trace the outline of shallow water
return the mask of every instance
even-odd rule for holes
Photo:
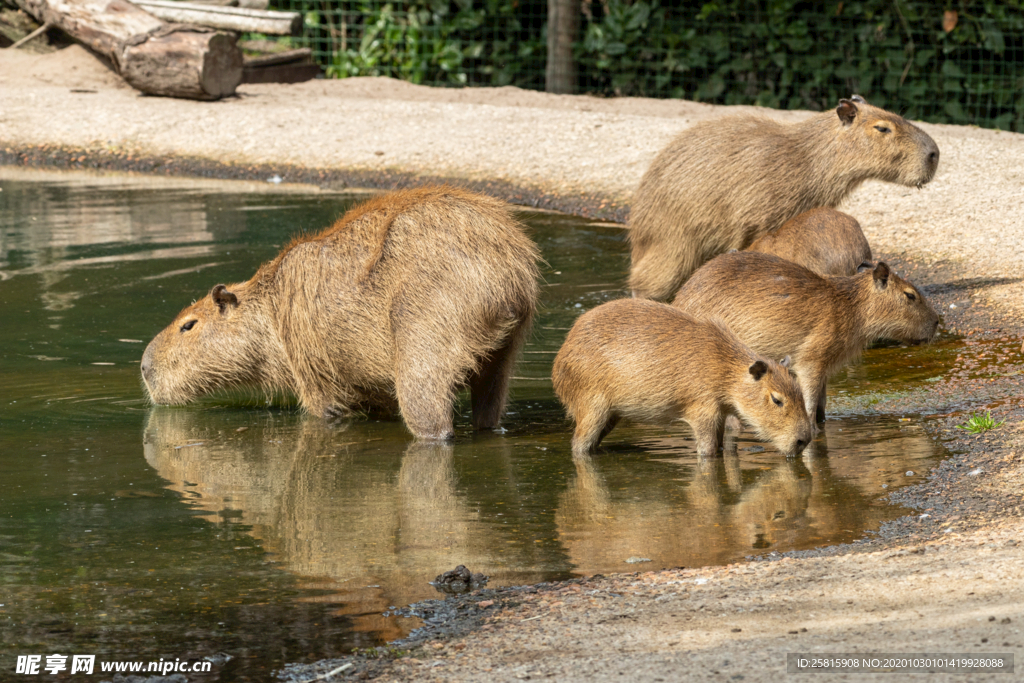
[[[215,397],[185,408],[151,408],[144,399],[137,368],[145,343],[183,307],[218,283],[245,280],[296,233],[325,227],[357,197],[241,184],[19,175],[0,169],[0,482],[0,671],[13,671],[15,654],[98,654],[98,659],[142,661],[230,654],[212,678],[261,681],[286,662],[310,661],[403,636],[415,621],[381,615],[391,607],[437,595],[427,581],[460,563],[491,576],[492,587],[607,572],[725,563],[756,554],[855,540],[901,512],[882,500],[888,492],[919,479],[945,453],[913,417],[875,413],[876,393],[924,391],[947,371],[962,344],[946,339],[931,347],[874,349],[830,385],[830,420],[802,459],[789,460],[745,434],[729,441],[724,459],[699,462],[687,429],[619,425],[593,460],[574,463],[569,450],[570,429],[550,388],[550,363],[578,314],[622,294],[628,258],[620,227],[553,214],[523,213],[546,258],[543,308],[516,377],[504,434],[469,434],[467,401],[462,402],[454,445],[416,445],[400,423],[364,419],[333,426],[302,416],[287,399],[272,406],[249,394]]]

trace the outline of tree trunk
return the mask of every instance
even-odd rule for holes
[[[206,27],[167,24],[125,0],[16,0],[19,6],[42,23],[50,23],[98,53],[110,59],[121,75],[130,85],[147,94],[210,100],[233,94],[242,77],[242,56],[233,34],[220,33]]]
[[[302,24],[301,14],[297,12],[284,12],[194,4],[187,2],[160,0],[135,0],[134,3],[156,17],[166,21],[201,25],[219,29],[277,35],[300,35]]]
[[[571,94],[576,90],[576,70],[573,55],[573,44],[576,40],[579,28],[580,8],[579,0],[548,0],[548,23],[546,77],[546,92],[562,94]]]

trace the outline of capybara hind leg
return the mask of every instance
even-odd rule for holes
[[[574,454],[579,455],[591,453],[602,439],[614,426],[615,422],[606,410],[596,410],[577,415],[576,425],[572,441],[572,449]]]
[[[679,254],[675,250],[668,248],[647,250],[640,259],[635,259],[631,267],[629,283],[634,298],[647,298],[659,301],[670,301],[684,282],[697,267],[695,254]]]
[[[479,369],[469,378],[472,406],[473,425],[476,430],[492,429],[499,426],[506,404],[509,386],[514,364],[525,337],[525,330],[521,328],[514,331],[511,338],[506,345],[494,351],[482,361]]]
[[[400,411],[407,427],[417,438],[431,440],[446,440],[453,437],[453,417],[454,387],[450,378],[440,378],[425,370],[424,365],[411,362],[398,369],[396,380],[396,392]]]

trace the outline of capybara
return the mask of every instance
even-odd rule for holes
[[[909,343],[927,342],[937,333],[939,316],[915,285],[901,278],[883,262],[855,275],[823,277],[796,263],[771,255],[754,252],[724,253],[701,267],[679,291],[672,305],[698,318],[709,318],[723,322],[756,353],[773,357],[790,356],[809,414],[824,421],[826,379],[873,341],[884,338]]]
[[[858,96],[840,100],[836,110],[817,114],[798,123],[786,124],[762,116],[746,115],[703,121],[680,133],[655,159],[643,177],[633,199],[628,231],[632,261],[629,282],[634,296],[667,301],[701,264],[731,249],[744,249],[762,234],[773,231],[798,214],[816,207],[835,207],[865,180],[876,179],[918,187],[930,181],[936,172],[940,152],[930,136],[900,116],[872,106]]]
[[[539,251],[503,202],[453,187],[433,186],[385,194],[354,208],[321,234],[297,238],[246,282],[215,286],[209,295],[183,310],[146,348],[141,367],[146,386],[155,404],[182,404],[224,386],[245,385],[293,391],[309,413],[328,417],[367,407],[399,408],[409,430],[419,438],[446,439],[453,435],[453,403],[457,389],[469,385],[475,429],[497,427],[503,412],[513,365],[527,335],[536,306]]]
[[[725,327],[715,322],[699,321],[667,305],[640,299],[624,299],[608,302],[582,315],[575,323],[555,359],[553,369],[554,391],[576,423],[572,444],[573,454],[582,455],[593,450],[622,417],[644,423],[668,423],[682,418],[693,429],[699,456],[710,456],[718,453],[726,415],[736,415],[787,455],[797,455],[813,436],[813,425],[806,412],[799,386],[784,365],[755,354]]]
[[[858,221],[848,214],[829,208],[814,208],[789,220],[776,230],[762,235],[755,240],[746,250],[775,255],[803,266],[820,275],[854,275],[863,264],[872,261],[871,249]]]

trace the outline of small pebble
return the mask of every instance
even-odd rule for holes
[[[905,474],[905,476],[913,476],[915,475],[914,471],[907,471]]]
[[[967,473],[969,477],[970,476],[977,476],[981,475],[984,471],[983,468],[979,467]]]
[[[624,561],[631,564],[651,562],[652,560],[649,558],[640,557],[636,556],[631,556]]]
[[[753,453],[758,453],[762,452],[766,449],[762,446],[754,445],[756,446],[751,446],[744,449],[746,451]]]
[[[275,174],[275,175],[268,179],[267,182],[275,184],[279,184],[284,181],[283,180],[280,176]]]

